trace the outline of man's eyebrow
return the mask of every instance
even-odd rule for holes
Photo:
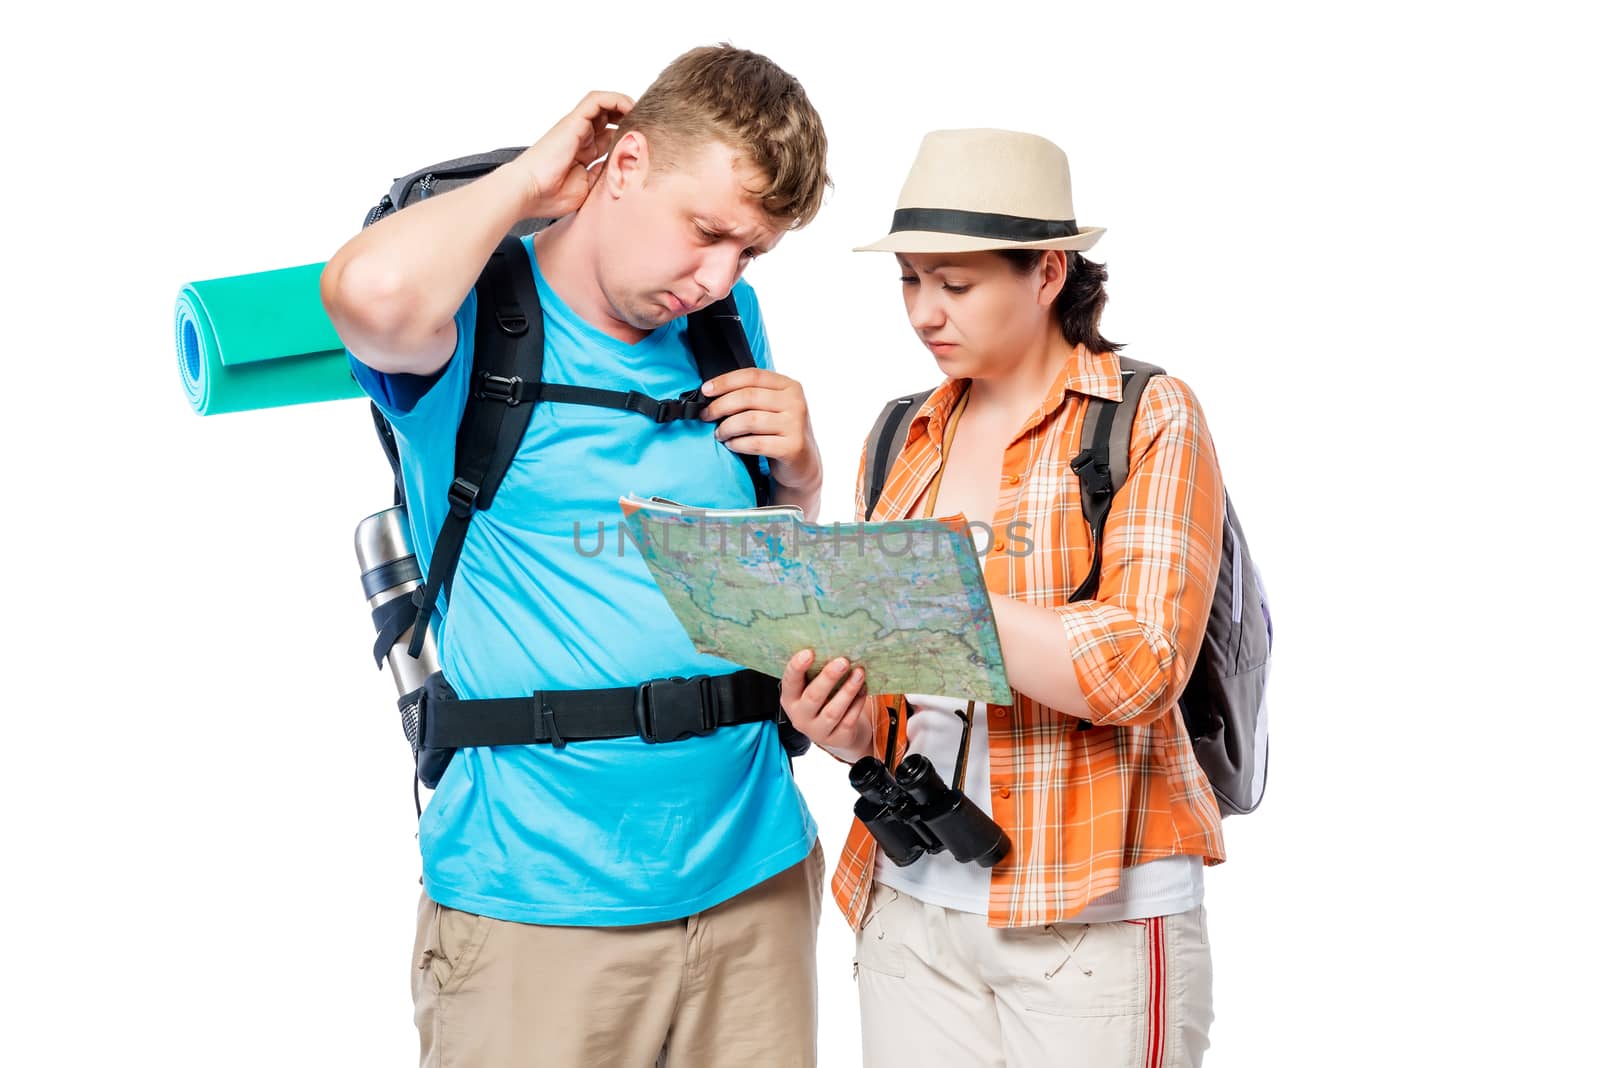
[[[716,216],[708,213],[703,213],[698,216],[700,225],[715,237],[719,238],[736,237],[741,240],[747,240],[750,245],[763,253],[771,250],[771,244],[762,245],[757,243],[757,235],[747,238],[740,232],[739,228],[729,225]]]
[[[708,213],[701,213],[701,221],[707,229],[722,236],[733,236],[739,228],[730,225],[718,217]]]

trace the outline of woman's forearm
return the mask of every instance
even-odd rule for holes
[[[1076,674],[1063,630],[1060,616],[1051,609],[1029,604],[1002,595],[990,593],[1008,677],[1012,687],[1026,696],[1066,716],[1088,719],[1089,710]]]

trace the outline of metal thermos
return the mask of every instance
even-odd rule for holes
[[[422,585],[423,577],[412,546],[406,506],[398,505],[361,520],[355,531],[355,549],[369,606],[374,610],[399,597],[410,597],[413,590]],[[412,631],[408,628],[389,649],[386,659],[400,694],[407,695],[419,689],[429,675],[440,670],[433,629],[430,624],[418,658],[408,655],[407,648]]]

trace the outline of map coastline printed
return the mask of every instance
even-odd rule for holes
[[[864,669],[867,692],[935,694],[1009,706],[1011,693],[981,567],[963,519],[927,519],[845,524],[807,524],[787,514],[708,515],[653,509],[634,498],[622,501],[629,535],[696,649],[778,677],[794,653],[809,647],[817,652],[812,673],[836,656],[846,657]]]

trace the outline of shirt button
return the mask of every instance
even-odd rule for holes
[[[1009,799],[1011,792],[1008,786],[1002,786],[998,788],[998,795],[1003,799]]]
[[[1005,483],[1008,485],[1018,485],[1022,480],[1022,476],[1019,474],[1010,474],[1005,477]]]
[[[992,548],[993,552],[1000,553],[1004,552],[1006,548],[1006,542],[1002,539],[995,539]]]
[[[1004,719],[1007,713],[1004,707],[993,709],[994,718],[999,719]]]

